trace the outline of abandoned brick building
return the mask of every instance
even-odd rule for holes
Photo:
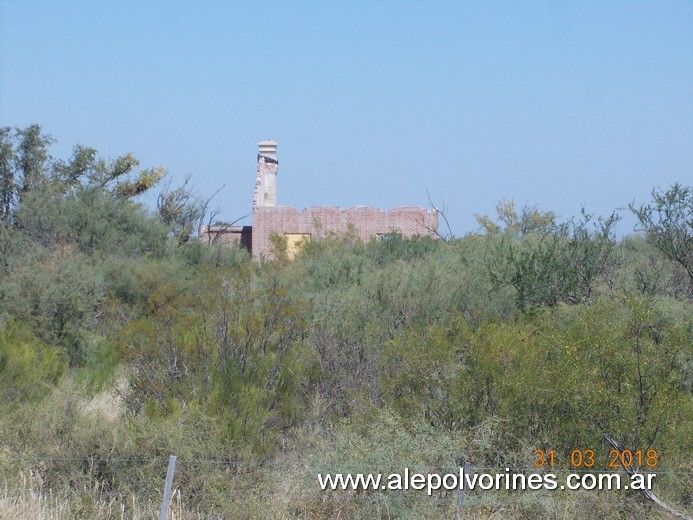
[[[286,206],[277,206],[276,183],[278,170],[277,143],[271,140],[259,142],[258,162],[252,212],[252,226],[239,226],[217,225],[200,228],[201,240],[239,245],[249,250],[255,258],[269,257],[272,249],[271,238],[275,234],[285,239],[288,257],[293,257],[303,243],[332,234],[354,233],[364,242],[394,233],[409,237],[417,235],[437,237],[438,210],[415,207],[401,207],[386,211],[375,208],[361,206],[348,209],[333,207],[312,207],[301,210]]]

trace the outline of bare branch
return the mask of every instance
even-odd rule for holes
[[[426,190],[427,194],[427,198],[430,206],[438,212],[438,213],[443,219],[447,228],[448,232],[445,236],[441,234],[437,229],[428,229],[433,232],[440,238],[444,241],[447,242],[454,237],[451,227],[447,218],[447,214],[448,208],[445,204],[444,199],[442,199],[443,208],[439,209],[433,202],[431,198],[430,193]]]
[[[650,500],[676,518],[683,518],[689,520],[692,518],[674,509],[654,494],[651,490],[645,489],[640,489],[640,491],[646,499]],[[620,453],[625,449],[620,445],[621,444],[608,434],[604,432],[603,436],[607,443]],[[636,467],[632,464],[628,466],[622,464],[623,469],[629,477],[637,473],[639,468]]]

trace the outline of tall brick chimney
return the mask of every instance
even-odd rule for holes
[[[278,169],[278,162],[276,156],[277,143],[272,140],[265,140],[258,143],[259,150],[258,155],[258,164],[254,197],[253,206],[276,206],[276,180]]]

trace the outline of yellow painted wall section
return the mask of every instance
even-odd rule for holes
[[[298,253],[303,246],[311,240],[311,233],[286,233],[287,256],[290,260],[294,258]]]

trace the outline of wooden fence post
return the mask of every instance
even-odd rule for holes
[[[469,465],[468,462],[465,462],[463,467],[462,476],[461,474],[462,480],[459,484],[459,489],[457,501],[456,520],[460,520],[461,516],[461,509],[464,501],[465,495],[465,477],[469,469]]]
[[[167,472],[162,505],[159,520],[166,520],[170,498],[172,484],[174,476],[176,461],[176,455],[171,455],[169,459],[168,468]]]

